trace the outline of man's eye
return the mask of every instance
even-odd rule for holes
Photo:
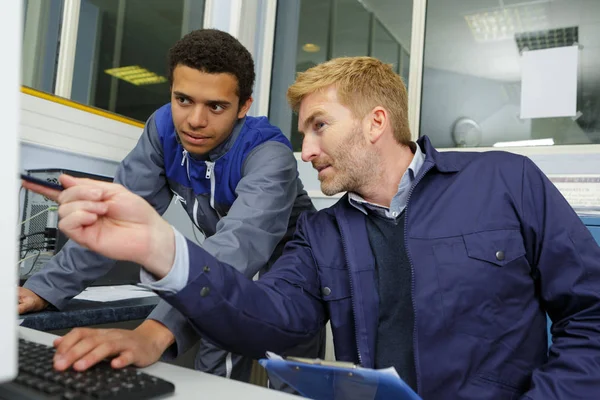
[[[216,104],[215,104],[211,106],[211,108],[213,111],[220,112],[224,110],[224,107],[220,105]]]
[[[318,131],[322,129],[325,125],[325,123],[321,122],[316,122],[314,125],[315,132],[316,131]]]
[[[189,104],[189,99],[182,97],[176,97],[177,101],[181,104]]]

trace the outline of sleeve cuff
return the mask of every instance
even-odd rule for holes
[[[189,274],[189,257],[187,241],[185,237],[173,227],[175,238],[175,256],[173,266],[167,275],[163,278],[159,280],[142,268],[140,271],[140,286],[157,292],[176,293],[183,289],[187,285]]]

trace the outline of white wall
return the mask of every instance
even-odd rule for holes
[[[142,131],[140,127],[127,124],[24,93],[21,93],[21,112],[20,135],[22,143],[41,146],[52,149],[70,152],[80,156],[100,159],[108,161],[119,162],[135,145]]]

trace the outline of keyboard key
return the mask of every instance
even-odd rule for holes
[[[84,395],[80,393],[70,391],[63,394],[62,399],[65,400],[87,400],[87,396]]]

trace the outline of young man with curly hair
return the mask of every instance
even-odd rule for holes
[[[160,214],[164,213],[174,197],[180,202],[193,222],[207,236],[201,247],[221,261],[233,265],[248,278],[268,269],[281,253],[294,231],[300,212],[315,210],[298,176],[297,164],[288,139],[264,117],[255,118],[246,115],[252,103],[252,89],[255,77],[252,56],[242,44],[229,34],[214,29],[200,29],[192,32],[181,39],[170,49],[168,74],[171,90],[171,102],[158,109],[148,120],[138,144],[121,163],[115,175],[115,181],[144,198]],[[115,368],[130,364],[146,366],[158,360],[166,350],[166,358],[179,356],[200,339],[189,324],[187,318],[163,301],[155,309],[144,323],[134,330],[85,330],[86,339],[79,348],[81,356],[89,352],[100,358],[120,354],[112,361]],[[60,309],[91,282],[103,275],[114,265],[114,261],[82,247],[71,241],[38,273],[31,277],[19,291],[19,313],[38,311],[51,304]],[[194,366],[199,370],[244,381],[249,380],[253,360],[226,352],[203,340]],[[324,357],[324,337],[322,333],[295,351],[295,355]],[[88,367],[84,364],[75,365],[77,370]]]

